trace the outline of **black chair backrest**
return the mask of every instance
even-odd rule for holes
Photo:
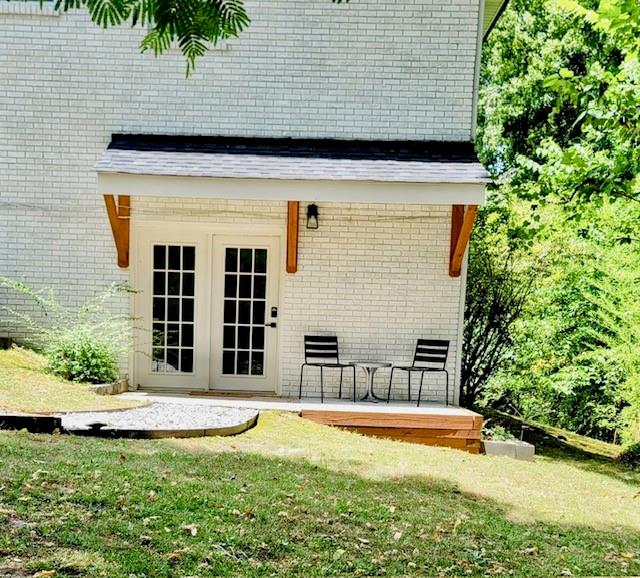
[[[305,355],[305,362],[315,363],[320,363],[324,362],[331,363],[339,363],[339,357],[338,340],[337,336],[314,336],[304,335]]]
[[[434,369],[445,369],[450,342],[445,340],[418,339],[414,356],[413,365],[427,367]]]

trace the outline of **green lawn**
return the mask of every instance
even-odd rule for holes
[[[0,576],[30,576],[39,571],[55,571],[55,576],[163,577],[214,576],[360,576],[485,575],[545,576],[558,575],[640,575],[640,476],[603,457],[589,454],[552,439],[541,440],[544,454],[533,464],[370,438],[314,424],[290,414],[263,412],[257,427],[238,437],[147,441],[107,440],[0,432],[0,529]]]
[[[88,385],[68,382],[45,371],[45,358],[29,350],[14,347],[8,350],[0,350],[0,410],[19,412],[48,413],[75,411],[120,409],[139,406],[140,402],[133,400],[125,400],[110,396],[99,396],[89,390]]]

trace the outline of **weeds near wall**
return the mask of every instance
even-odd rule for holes
[[[47,357],[48,370],[69,380],[78,382],[101,383],[114,381],[118,376],[118,360],[128,353],[132,345],[133,320],[129,315],[113,313],[109,308],[109,304],[124,294],[133,293],[128,284],[115,283],[79,307],[66,307],[61,305],[53,289],[34,290],[22,282],[0,277],[0,286],[22,299],[28,307],[17,307],[5,306],[0,308],[0,323],[17,335],[22,335],[21,341],[33,348],[41,351]]]

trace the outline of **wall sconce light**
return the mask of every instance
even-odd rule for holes
[[[307,207],[307,216],[306,229],[318,229],[318,206],[315,204],[309,204]]]

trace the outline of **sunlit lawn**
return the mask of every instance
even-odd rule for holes
[[[0,575],[29,576],[40,570],[55,570],[55,576],[343,576],[497,575],[534,576],[640,574],[640,477],[608,460],[569,450],[565,454],[557,450],[528,463],[370,438],[314,424],[290,414],[263,412],[256,428],[238,437],[151,441],[120,441],[0,432],[0,525],[8,530],[0,533]]]
[[[140,405],[138,401],[121,399],[110,396],[99,396],[89,390],[87,385],[71,383],[45,372],[45,361],[43,357],[31,351],[15,347],[9,350],[0,350],[0,410],[20,412],[48,413],[78,410],[120,409]]]

